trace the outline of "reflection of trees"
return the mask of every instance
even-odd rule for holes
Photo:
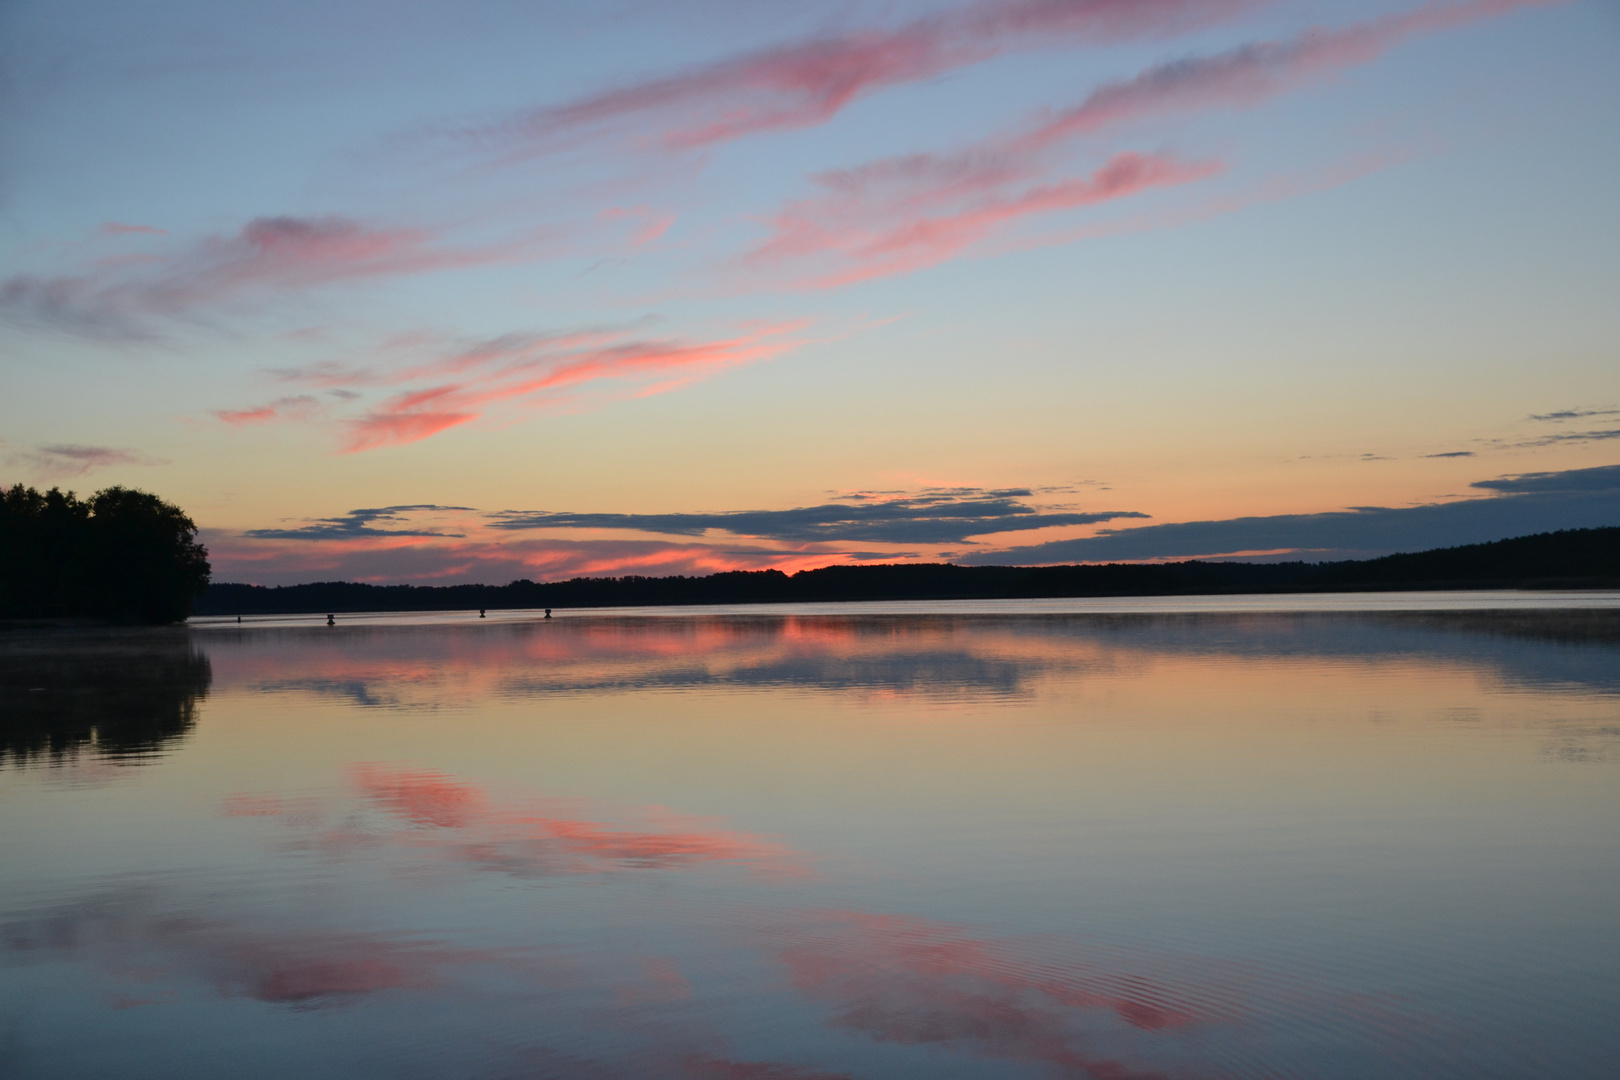
[[[304,692],[374,710],[434,709],[482,695],[512,698],[661,691],[809,691],[942,701],[1034,699],[1044,682],[1143,675],[1158,659],[1240,659],[1256,662],[1349,661],[1374,664],[1427,662],[1472,669],[1514,685],[1620,694],[1620,609],[1522,611],[1073,613],[1002,614],[712,615],[655,618],[589,614],[546,623],[351,626],[336,640],[325,629],[209,630],[205,639],[232,653],[231,669],[247,688],[260,693]]]
[[[1242,657],[1256,659],[1340,659],[1376,662],[1420,660],[1463,665],[1487,671],[1504,682],[1531,687],[1576,689],[1607,694],[1620,694],[1620,609],[1583,609],[1445,611],[1218,613],[1089,616],[1055,620],[1044,626],[1029,621],[1022,632],[1039,638],[1052,635],[1093,640],[1098,644],[1166,655]]]
[[[196,703],[207,695],[212,676],[207,656],[195,648],[185,631],[100,631],[16,633],[0,636],[0,763],[23,764],[39,758],[58,760],[88,747],[109,758],[130,759],[153,754],[194,727]]]
[[[1030,694],[1031,679],[1055,666],[1049,657],[1014,658],[977,655],[967,649],[914,652],[881,651],[868,656],[828,653],[801,653],[785,656],[749,656],[727,665],[688,663],[594,674],[548,671],[535,676],[515,675],[504,678],[500,688],[507,694],[530,695],[558,692],[597,692],[713,688],[787,689],[873,693],[941,699],[1011,697]]]

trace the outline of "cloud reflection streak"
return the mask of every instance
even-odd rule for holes
[[[571,805],[563,800],[535,800],[525,803],[496,804],[482,789],[439,772],[365,763],[350,769],[353,796],[325,804],[312,797],[285,799],[271,795],[238,794],[225,799],[220,810],[225,817],[278,818],[306,835],[296,844],[336,855],[387,849],[439,863],[463,864],[516,877],[607,874],[621,871],[678,870],[711,864],[740,866],[764,880],[785,880],[807,876],[804,856],[772,838],[717,828],[711,820],[673,814],[658,807],[636,811],[640,827],[626,827],[566,814]],[[357,825],[355,811],[367,806],[382,816]]]
[[[1142,1034],[1168,1034],[1200,1024],[1235,1021],[1240,1009],[1148,977],[1066,962],[1054,952],[1039,960],[1020,956],[1011,945],[976,936],[965,927],[912,917],[845,911],[811,913],[786,936],[791,942],[778,952],[799,992],[834,1009],[830,1024],[880,1042],[952,1048],[1005,1061],[1053,1066],[1059,1075],[1114,1080],[1166,1078],[1170,1073],[1128,1065],[1100,1047],[1119,1043],[1118,1032],[1099,1032],[1094,1014],[1104,1013]]]
[[[72,959],[92,961],[118,985],[179,988],[200,983],[219,996],[308,1008],[326,1007],[393,990],[426,990],[445,986],[451,969],[516,960],[516,954],[450,947],[440,941],[403,936],[300,927],[279,929],[265,921],[182,914],[172,899],[134,892],[99,897],[62,908],[40,918],[10,922],[0,932],[0,947],[14,960]],[[121,994],[118,999],[128,1005],[143,1002]]]

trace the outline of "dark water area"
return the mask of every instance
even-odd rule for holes
[[[1012,603],[997,611],[583,613],[556,618],[397,620],[0,633],[0,1075],[11,1077],[834,1078],[1613,1077],[1620,1040],[1620,607],[1512,610],[1051,612]]]

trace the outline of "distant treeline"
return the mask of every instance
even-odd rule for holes
[[[54,488],[45,493],[18,485],[0,492],[0,618],[96,618],[127,622],[164,623],[185,619],[195,599],[208,584],[210,572],[206,549],[196,542],[196,525],[178,508],[149,493],[114,486],[83,500]]]
[[[504,585],[411,586],[331,582],[269,588],[242,584],[211,584],[193,608],[202,615],[273,614],[375,611],[558,608],[880,600],[1045,598],[1404,589],[1453,589],[1519,587],[1620,587],[1620,527],[1565,531],[1361,561],[1257,563],[1192,561],[1160,564],[1120,564],[1037,567],[895,564],[827,567],[788,575],[776,570],[727,572],[706,576],[579,578],[549,584],[520,580]]]

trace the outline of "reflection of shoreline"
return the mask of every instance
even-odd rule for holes
[[[1030,700],[1043,680],[1125,676],[1164,659],[1391,663],[1425,661],[1489,676],[1502,684],[1620,694],[1620,610],[1546,612],[1212,613],[1068,615],[705,616],[685,619],[584,616],[549,623],[352,627],[335,636],[328,630],[266,629],[199,635],[229,686],[264,693],[306,693],[370,708],[438,708],[444,703],[438,686],[454,677],[460,697],[522,698],[583,693],[784,690],[907,698],[938,702]]]
[[[0,762],[20,766],[39,761],[58,763],[74,759],[87,748],[101,757],[132,763],[155,756],[194,728],[197,704],[207,696],[213,677],[209,659],[184,630],[80,629],[65,631],[0,634]]]
[[[152,756],[190,731],[219,669],[220,686],[271,694],[299,692],[381,709],[440,707],[442,681],[453,675],[472,697],[529,698],[555,694],[789,690],[948,702],[1031,700],[1043,679],[1126,676],[1164,658],[1281,661],[1433,662],[1487,674],[1506,685],[1620,695],[1620,609],[1566,611],[812,616],[578,617],[538,624],[349,627],[336,636],[328,630],[266,629],[198,634],[182,629],[83,629],[0,634],[0,763],[59,762],[91,749],[103,758],[129,762]]]
[[[1255,593],[977,600],[823,601],[563,608],[554,610],[558,620],[691,621],[709,619],[784,619],[829,618],[855,620],[878,618],[959,617],[1018,618],[1092,616],[1359,614],[1398,613],[1435,614],[1557,613],[1569,611],[1620,612],[1620,589],[1580,590],[1497,589],[1480,591],[1441,591],[1271,594]],[[336,625],[344,627],[462,626],[476,621],[483,625],[541,622],[549,608],[498,608],[475,616],[476,607],[414,610],[347,610]],[[223,634],[244,633],[259,629],[314,629],[326,626],[323,612],[234,615],[196,615],[186,621],[189,628]]]

